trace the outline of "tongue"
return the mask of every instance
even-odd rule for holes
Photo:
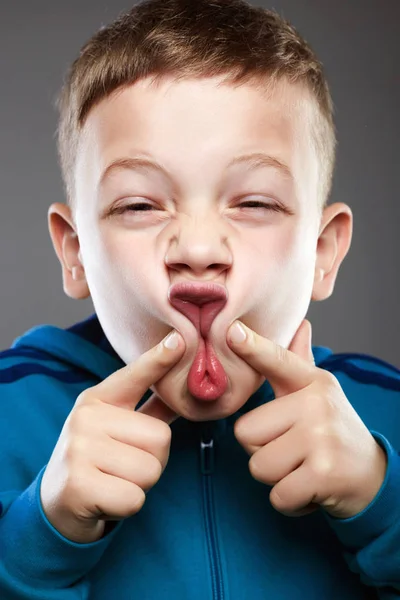
[[[171,296],[170,300],[174,307],[185,315],[194,325],[199,333],[199,342],[197,352],[189,373],[187,382],[189,391],[193,396],[201,400],[215,400],[221,396],[226,390],[227,386],[227,379],[226,374],[216,355],[212,345],[208,337],[209,330],[214,319],[226,303],[226,298],[219,298],[205,299],[185,297]]]

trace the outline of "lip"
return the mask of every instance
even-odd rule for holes
[[[172,306],[187,316],[193,323],[204,338],[207,336],[212,323],[215,317],[222,309],[225,305],[228,299],[228,294],[227,290],[223,285],[212,282],[189,282],[185,281],[174,284],[169,288],[168,294],[168,298]],[[204,314],[202,319],[200,313]],[[200,310],[204,305],[204,310]]]
[[[228,383],[225,371],[216,354],[209,337],[210,328],[215,318],[227,303],[228,295],[226,288],[222,285],[212,282],[194,282],[185,281],[173,284],[168,291],[168,298],[171,305],[193,323],[199,335],[197,351],[187,378],[187,387],[190,394],[195,398],[201,401],[215,401],[225,393]]]
[[[199,306],[203,303],[209,302],[213,300],[222,300],[227,301],[228,297],[227,289],[223,285],[212,282],[190,282],[187,281],[183,282],[179,282],[170,286],[168,293],[168,298],[170,301],[177,297],[182,297],[187,296],[188,301],[196,302]]]

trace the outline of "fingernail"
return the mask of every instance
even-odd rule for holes
[[[177,348],[179,344],[179,336],[177,332],[173,331],[166,337],[163,343],[166,348],[173,350],[177,349]]]
[[[244,329],[241,324],[237,321],[231,326],[231,327],[229,331],[229,336],[231,341],[235,343],[239,343],[243,342],[246,338],[246,333]]]

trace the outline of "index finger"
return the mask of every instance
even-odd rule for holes
[[[296,353],[277,344],[271,340],[260,335],[246,326],[241,322],[240,324],[245,332],[246,336],[245,340],[238,342],[229,337],[228,340],[231,347],[240,356],[251,366],[268,380],[274,391],[276,397],[294,392],[304,388],[312,383],[316,376],[316,366],[304,359]]]
[[[106,403],[125,408],[135,409],[137,405],[147,390],[167,373],[182,356],[185,346],[183,339],[174,329],[164,340],[143,354],[135,361],[116,371],[104,380],[86,391],[91,395]],[[175,334],[177,336],[175,348],[166,346],[167,340],[172,341]]]

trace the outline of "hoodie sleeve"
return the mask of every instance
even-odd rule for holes
[[[376,587],[379,597],[383,600],[392,600],[400,598],[400,455],[382,434],[372,431],[370,432],[387,453],[388,463],[385,479],[377,495],[371,503],[359,514],[347,519],[337,519],[325,512],[323,514],[344,547],[344,557],[351,571],[359,574],[361,581],[367,585]]]
[[[30,485],[24,492],[2,492],[0,496],[0,599],[8,600],[85,600],[89,597],[90,585],[85,576],[97,563],[121,526],[123,521],[119,522],[112,531],[96,542],[85,544],[76,543],[65,538],[51,525],[43,511],[40,499],[40,485],[45,466]]]

